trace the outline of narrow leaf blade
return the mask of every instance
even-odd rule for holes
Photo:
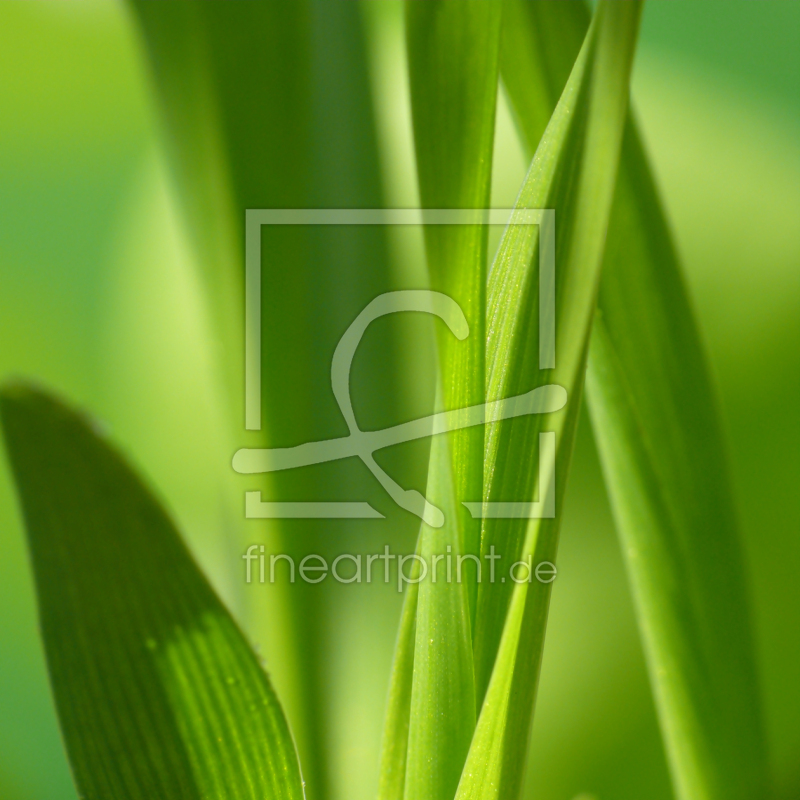
[[[676,790],[680,798],[750,798],[766,796],[766,760],[743,553],[717,405],[700,339],[641,146],[632,123],[626,132],[625,167],[621,170],[605,262],[607,267],[599,301],[600,317],[593,333],[587,377],[587,397],[603,470],[629,573],[652,684]]]
[[[469,746],[476,719],[474,679],[469,609],[465,582],[452,575],[453,565],[463,551],[454,535],[456,510],[450,471],[450,455],[446,436],[435,436],[432,445],[427,495],[443,510],[447,522],[438,530],[423,523],[420,535],[419,590],[416,613],[416,627],[404,793],[406,800],[421,797],[445,800],[453,797]],[[439,563],[434,566],[434,557],[445,556],[446,565]],[[434,567],[439,570],[434,582]]]
[[[766,796],[766,761],[738,529],[713,387],[680,267],[632,116],[626,127],[599,295],[599,314],[593,331],[587,378],[587,400],[630,578],[673,780],[680,798],[737,798]],[[565,62],[576,54],[591,15],[582,3],[508,1],[502,58],[502,72],[526,145],[534,149],[570,70]],[[549,47],[553,30],[559,31],[561,48]]]
[[[531,496],[536,481],[533,458],[541,431],[554,431],[556,440],[555,474],[539,474],[538,493],[555,492],[557,517],[549,519],[483,521],[482,553],[487,556],[492,546],[509,562],[523,557],[534,567],[543,561],[555,562],[560,508],[580,404],[584,368],[627,105],[629,79],[642,4],[600,2],[592,26],[520,192],[517,208],[554,208],[558,234],[555,243],[556,285],[556,367],[540,370],[536,359],[539,297],[536,248],[552,246],[553,230],[514,225],[514,214],[490,273],[487,353],[488,399],[516,394],[538,383],[556,383],[566,388],[569,398],[567,411],[544,418],[523,419],[493,425],[487,438],[485,472],[489,499],[513,492],[515,498]],[[531,578],[530,583],[482,583],[479,589],[475,649],[478,689],[483,702],[475,736],[457,793],[458,800],[515,797],[520,792],[543,646],[551,585]]]
[[[403,800],[407,759],[409,726],[410,722],[414,656],[416,637],[416,618],[419,583],[411,583],[405,596],[392,669],[381,753],[378,795],[379,800]]]
[[[406,4],[406,27],[420,196],[424,207],[478,209],[488,207],[497,84],[501,2],[438,2]],[[472,623],[476,594],[474,580],[452,581],[423,575],[417,592],[413,658],[402,632],[393,675],[392,700],[409,698],[408,718],[391,708],[384,743],[383,775],[382,798],[397,797],[401,754],[405,762],[403,797],[451,800],[456,789],[476,720],[472,643]],[[440,388],[438,399],[448,410],[483,403],[484,386],[484,320],[487,235],[478,218],[475,225],[428,226],[425,233],[431,287],[456,299],[467,318],[471,333],[463,344],[445,330],[439,340]],[[474,428],[432,441],[427,494],[446,516],[443,528],[422,524],[418,552],[432,571],[434,556],[446,555],[454,563],[462,553],[478,553],[480,529],[456,499],[481,497],[483,430]],[[405,615],[412,612],[412,603],[407,601]]]
[[[420,199],[424,208],[488,209],[490,197],[502,0],[474,3],[467,0],[434,0],[424,3],[406,2],[406,24],[410,87]],[[424,231],[431,288],[457,300],[471,328],[467,340],[461,343],[445,329],[437,329],[443,407],[451,409],[484,403],[485,318],[488,229],[478,216],[474,225],[428,225]],[[454,432],[449,440],[456,496],[462,499],[480,499],[483,479],[482,460],[484,432],[479,426]],[[459,503],[456,511],[465,553],[479,554],[480,526]],[[476,600],[476,583],[470,579],[467,584],[472,616]]]
[[[167,515],[121,457],[96,433],[91,423],[48,395],[22,385],[3,389],[0,405],[7,446],[24,513],[36,583],[40,619],[52,687],[76,782],[82,796],[142,800],[155,798],[304,798],[299,766],[289,728],[268,679],[238,628],[194,563]]]

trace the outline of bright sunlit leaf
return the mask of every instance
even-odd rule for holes
[[[497,86],[501,3],[497,0],[478,3],[439,1],[406,4],[406,27],[412,104],[420,196],[423,207],[478,209],[488,206]],[[432,800],[452,800],[476,721],[472,629],[477,586],[471,576],[462,581],[433,581],[431,573],[407,599],[393,673],[381,771],[381,797],[428,798]],[[482,224],[425,227],[425,239],[431,287],[457,300],[469,323],[469,337],[462,343],[442,326],[439,339],[440,403],[449,410],[484,403],[484,329],[487,231]],[[479,526],[457,499],[482,497],[483,429],[479,426],[456,432],[451,438],[435,437],[431,447],[427,494],[445,515],[443,528],[422,524],[418,552],[429,566],[436,555],[449,553],[451,558],[479,551]],[[408,617],[416,613],[413,629]],[[407,713],[400,705],[409,702]]]
[[[567,409],[553,416],[520,418],[490,426],[486,447],[485,475],[488,500],[532,497],[538,460],[533,458],[541,430],[556,432],[556,474],[538,476],[538,493],[555,491],[556,517],[549,519],[484,519],[482,553],[493,547],[508,562],[527,557],[532,566],[555,561],[558,527],[570,452],[578,416],[584,368],[628,99],[628,88],[641,8],[639,3],[601,2],[563,93],[534,158],[517,201],[517,208],[555,209],[555,367],[539,369],[539,295],[536,247],[552,246],[553,230],[510,223],[490,273],[488,293],[487,372],[487,399],[510,396],[538,384],[555,383],[566,388],[569,398]],[[476,680],[482,705],[476,732],[459,786],[458,799],[515,797],[520,789],[543,646],[551,583],[533,580],[520,583],[482,582],[479,589],[475,643]]]
[[[39,390],[17,385],[4,388],[0,400],[5,438],[23,509],[36,584],[40,620],[52,688],[77,787],[82,797],[133,800],[210,798],[300,800],[304,794],[295,748],[280,705],[256,656],[192,559],[167,515],[146,487],[91,422]]]

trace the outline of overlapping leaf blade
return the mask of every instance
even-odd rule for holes
[[[480,3],[435,1],[426,3],[406,3],[406,20],[411,97],[420,198],[423,208],[485,209],[489,205],[500,38],[502,0]],[[431,287],[456,299],[470,324],[470,336],[462,343],[442,328],[438,342],[442,384],[442,399],[446,408],[461,408],[484,402],[484,340],[486,296],[487,226],[477,225],[429,225],[424,230]],[[455,487],[459,497],[478,499],[482,490],[483,429],[476,427],[455,432],[450,440]],[[480,529],[462,507],[458,513],[466,552],[479,553]],[[470,582],[470,606],[474,610],[476,585]]]
[[[484,520],[482,554],[494,546],[507,564],[524,555],[534,564],[555,559],[560,508],[580,401],[584,368],[628,98],[628,85],[641,7],[639,3],[601,3],[564,92],[540,144],[517,202],[517,208],[554,208],[556,221],[556,367],[538,371],[538,285],[533,254],[554,232],[517,224],[513,215],[490,274],[488,295],[487,392],[489,399],[512,395],[538,383],[558,383],[566,388],[570,397],[567,411],[548,417],[523,418],[492,425],[486,444],[486,493],[490,500],[512,493],[515,499],[531,496],[534,486],[534,453],[540,430],[553,430],[557,438],[555,475],[539,475],[538,493],[556,492],[556,518],[540,520]],[[529,583],[481,583],[477,608],[475,654],[479,696],[484,699],[475,735],[458,790],[458,799],[515,797],[520,791],[545,631],[550,585],[533,580]]]
[[[453,521],[458,513],[450,470],[450,456],[446,437],[438,436],[432,443],[427,494],[443,511],[447,520],[442,528],[434,529],[423,523],[420,535],[420,572],[430,572],[419,585],[416,607],[413,670],[411,690],[404,795],[407,800],[418,797],[445,800],[453,797],[469,746],[476,719],[474,679],[469,609],[465,581],[447,580],[440,563],[436,583],[432,578],[434,557],[450,553],[453,563],[463,551]]]
[[[407,760],[415,645],[416,641],[416,618],[419,583],[411,583],[405,597],[393,662],[382,744],[378,793],[379,800],[403,800]]]
[[[471,631],[477,589],[474,580],[445,581],[443,575],[434,583],[430,574],[406,599],[394,666],[382,756],[380,796],[383,800],[404,797],[449,800],[454,794],[475,725],[475,698]],[[412,104],[420,195],[423,207],[481,209],[488,206],[497,85],[501,3],[441,2],[405,4]],[[468,339],[460,343],[446,329],[439,339],[440,389],[437,400],[447,408],[460,408],[484,402],[484,325],[487,234],[479,215],[471,225],[429,226],[424,230],[431,287],[456,299],[471,326]],[[433,439],[427,496],[445,512],[445,525],[438,530],[422,524],[418,552],[430,567],[434,555],[448,555],[454,562],[461,553],[479,553],[479,528],[456,499],[482,496],[483,430],[476,427]]]
[[[592,338],[587,385],[589,406],[636,602],[654,691],[676,789],[681,798],[745,798],[765,796],[765,758],[739,536],[713,389],[677,259],[634,124],[627,122],[599,296],[599,312]],[[502,57],[503,76],[527,145],[534,148],[569,71],[565,63],[577,51],[590,14],[581,3],[529,3],[513,0],[508,3]],[[560,48],[548,46],[558,30]]]
[[[80,796],[140,800],[205,797],[302,800],[303,788],[295,748],[280,705],[253,652],[195,564],[160,505],[121,458],[94,429],[91,423],[49,396],[30,388],[18,386],[4,388],[0,402],[6,441],[23,508],[36,583],[40,618],[52,688]]]

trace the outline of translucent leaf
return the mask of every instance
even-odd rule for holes
[[[95,425],[46,394],[21,385],[4,388],[0,400],[5,438],[24,513],[50,679],[75,780],[81,796],[134,800],[208,798],[301,800],[303,791],[298,760],[286,720],[268,679],[247,642],[198,569],[162,507],[115,450],[98,433]]]

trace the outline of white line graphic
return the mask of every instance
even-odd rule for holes
[[[445,411],[378,431],[361,431],[356,421],[350,397],[350,370],[355,351],[371,321],[388,314],[411,311],[430,313],[442,319],[459,341],[469,336],[469,326],[461,308],[450,296],[428,290],[407,290],[383,294],[373,300],[352,323],[338,343],[331,363],[331,381],[334,395],[350,430],[348,436],[302,444],[292,448],[240,449],[233,458],[233,469],[244,474],[272,472],[351,457],[360,458],[396,504],[436,528],[444,523],[444,514],[416,490],[402,488],[374,461],[373,452],[392,445],[468,427],[530,414],[545,414],[559,411],[567,402],[567,392],[559,385],[540,386],[525,394],[460,409]],[[261,429],[261,305],[261,224],[293,225],[300,224],[344,225],[495,224],[540,225],[539,262],[539,369],[552,368],[555,362],[555,325],[554,212],[550,210],[399,210],[251,210],[247,211],[246,251],[246,429]],[[539,502],[463,502],[473,517],[554,517],[555,433],[543,431],[539,438]],[[246,492],[246,516],[262,518],[381,518],[381,514],[365,502],[262,502],[260,492]]]

